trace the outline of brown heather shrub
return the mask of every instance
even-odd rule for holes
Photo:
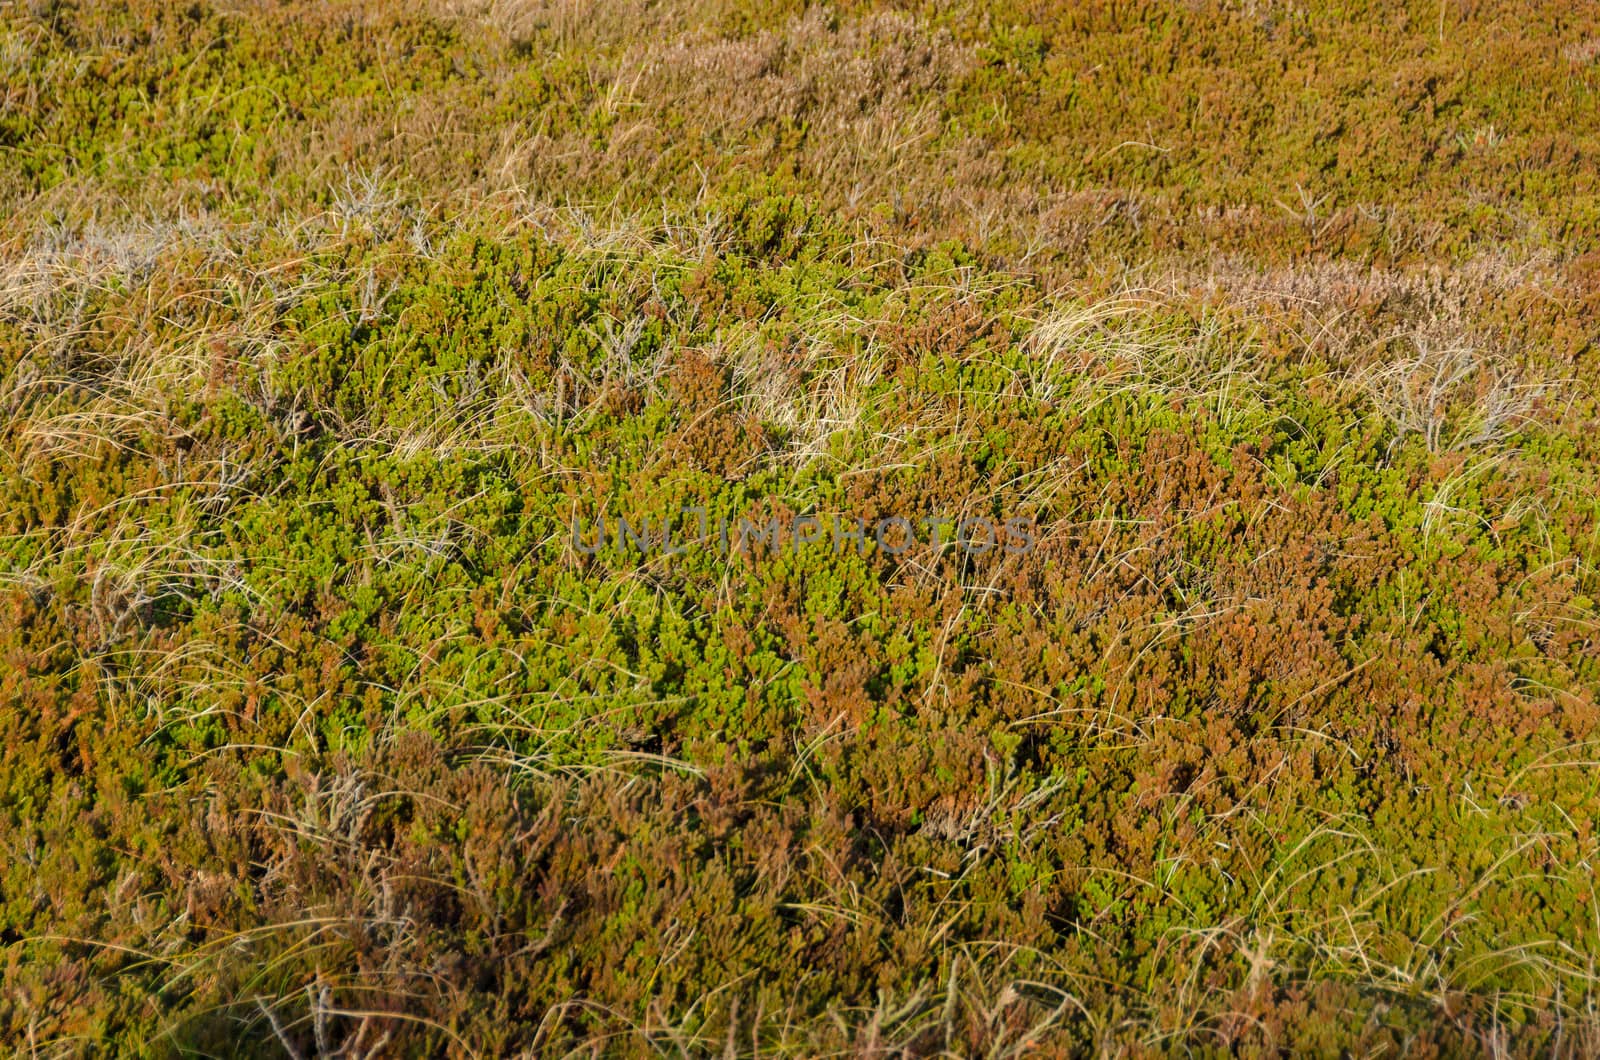
[[[144,1],[0,7],[0,1042],[19,1055],[279,1056],[718,1055],[1592,1055],[1598,1047],[1594,752],[1600,679],[1595,331],[1600,309],[1592,11],[1551,3],[1448,3],[784,4],[508,0],[170,5]],[[567,530],[572,512],[660,516],[698,502],[735,517],[1034,517],[1036,549],[973,555],[922,536],[904,553],[756,545],[736,555],[578,554]]]
[[[715,135],[732,149],[764,127],[803,129],[813,155],[825,144],[830,153],[859,163],[886,160],[938,132],[937,115],[930,98],[956,85],[971,65],[970,49],[958,47],[946,33],[931,32],[907,16],[883,13],[842,20],[815,6],[782,28],[743,38],[707,38],[703,31],[661,52],[654,49],[636,56],[650,97],[666,94],[672,108],[716,116]],[[827,181],[836,174],[824,171],[815,175]]]

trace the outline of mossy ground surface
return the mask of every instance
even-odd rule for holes
[[[1600,13],[1566,3],[1273,1],[916,4],[478,0],[114,4],[0,1],[0,1043],[32,1056],[961,1055],[1593,1055],[1600,1050],[1600,732]],[[652,555],[572,539],[601,512],[656,524],[689,508],[730,520],[1029,519],[1031,550],[809,542]]]

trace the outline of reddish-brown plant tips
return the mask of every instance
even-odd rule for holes
[[[903,552],[916,542],[911,521],[903,516],[888,516],[877,521],[873,533],[874,539],[880,549],[892,555],[896,555]],[[901,535],[896,539],[889,533],[893,529],[899,529]]]
[[[669,516],[609,516],[603,511],[588,519],[574,513],[569,522],[571,550],[579,555],[592,556],[608,550],[650,556],[676,556],[707,548],[719,553],[746,552],[758,544],[768,551],[805,548],[826,541],[834,553],[849,551],[865,556],[872,541],[881,553],[897,556],[922,543],[938,550],[948,543],[966,555],[980,555],[999,549],[1008,555],[1023,555],[1033,550],[1037,542],[1036,523],[1032,516],[1012,516],[997,522],[987,517],[966,517],[886,515],[869,525],[861,516],[800,514],[786,520],[774,516],[764,520],[720,515],[713,523],[705,507],[686,507]],[[953,539],[946,537],[950,527],[957,529]]]
[[[443,1057],[955,1057],[1600,1056],[1600,348],[1600,5],[1558,0],[1198,0],[771,3],[754,0],[37,0],[0,7],[0,1051],[30,1056]]]
[[[971,518],[958,521],[957,543],[960,548],[970,554],[987,552],[998,544],[999,536],[994,523],[986,517]]]

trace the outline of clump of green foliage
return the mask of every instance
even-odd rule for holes
[[[258,7],[31,3],[0,19],[0,659],[0,1041],[34,1055],[956,1054],[1589,1054],[1600,1048],[1597,732],[1600,473],[1596,372],[1600,20],[1553,5],[1233,3],[943,6],[527,3],[404,5],[372,2]],[[814,544],[659,554],[577,547],[569,528],[602,510],[656,523],[693,507],[717,518],[1029,517],[1038,547],[978,554],[922,536],[907,550]]]

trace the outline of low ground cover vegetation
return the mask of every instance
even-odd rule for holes
[[[20,1055],[216,1056],[1373,1054],[1586,1056],[1600,1050],[1596,690],[1600,688],[1600,369],[1600,18],[1560,4],[1241,2],[920,5],[367,0],[329,4],[0,3],[0,1031]],[[659,529],[693,511],[707,526],[781,528],[714,548],[598,547],[596,517]],[[954,528],[984,525],[997,547],[976,548]]]

